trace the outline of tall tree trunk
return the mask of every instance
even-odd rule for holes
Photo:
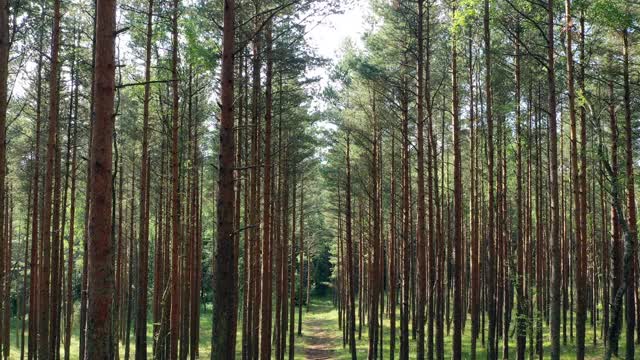
[[[623,246],[621,236],[621,229],[617,218],[622,215],[617,213],[616,207],[612,203],[610,211],[611,231],[611,286],[611,291],[610,308],[615,304],[616,294],[622,282],[623,264]],[[614,91],[613,78],[610,78],[608,84],[610,131],[610,159],[611,175],[612,181],[617,181],[619,175],[618,170],[618,130]],[[618,342],[611,342],[612,338],[608,337],[607,345],[613,355],[618,355]],[[611,325],[620,323],[621,319],[616,317],[616,313],[612,312],[611,317]],[[607,332],[611,326],[607,326],[606,328]]]
[[[272,48],[272,23],[269,19],[265,33],[266,49],[266,60],[267,64],[266,71],[265,120],[264,153],[264,169],[263,202],[263,215],[262,219],[263,225],[262,252],[262,293],[261,316],[261,358],[267,359],[271,357],[271,348],[272,308],[272,269],[271,262],[272,258],[271,251],[271,159],[271,135],[272,131],[271,127],[272,117],[272,71],[273,67]]]
[[[550,296],[550,318],[551,340],[551,358],[555,360],[560,358],[560,314],[561,292],[561,262],[559,229],[560,225],[558,201],[558,165],[557,136],[556,93],[554,49],[554,17],[553,0],[549,0],[547,4],[547,66],[549,133],[550,145],[549,154],[550,180],[549,184],[551,213],[550,225],[551,229],[550,236],[551,291]]]
[[[572,181],[574,184],[574,207],[576,230],[576,245],[577,243],[576,260],[578,269],[575,273],[576,277],[577,303],[576,314],[576,336],[577,340],[576,349],[576,355],[578,359],[584,359],[585,333],[586,311],[586,278],[587,274],[583,272],[583,265],[587,262],[583,259],[586,240],[583,236],[586,232],[582,228],[584,223],[583,218],[586,214],[582,214],[582,199],[583,195],[581,187],[581,179],[578,158],[578,147],[575,102],[574,77],[573,50],[573,24],[571,12],[571,0],[565,0],[566,49],[567,59],[567,80],[569,113],[571,132],[571,149]]]
[[[288,265],[288,248],[289,226],[289,185],[290,173],[288,168],[289,152],[289,141],[287,140],[283,146],[278,147],[284,150],[284,161],[280,164],[283,181],[282,191],[283,195],[282,206],[281,225],[283,229],[281,242],[282,250],[282,269],[281,292],[282,302],[280,332],[280,358],[276,360],[284,360],[286,351],[286,341],[288,312],[287,309],[287,300],[288,296],[287,292],[289,284],[290,268]],[[282,122],[279,120],[279,139],[284,138],[281,136]],[[282,87],[281,87],[280,96],[282,95]],[[281,108],[282,101],[279,103]]]
[[[252,40],[252,113],[251,140],[251,163],[250,177],[251,181],[250,202],[250,223],[254,227],[250,228],[251,249],[250,253],[251,275],[251,283],[249,307],[251,322],[249,339],[250,359],[257,360],[260,353],[259,333],[260,309],[260,258],[259,229],[257,225],[259,221],[259,179],[258,175],[259,151],[260,111],[261,65],[261,36],[260,27],[261,17],[259,17],[261,0],[254,0],[255,9],[254,28],[255,34]]]
[[[302,309],[304,301],[303,299],[304,283],[305,278],[304,273],[304,172],[302,169],[301,173],[300,188],[300,217],[299,215],[300,237],[299,251],[300,259],[299,267],[300,269],[298,295],[298,335],[302,337]]]
[[[629,31],[625,29],[622,34],[623,46],[623,84],[624,98],[623,98],[625,122],[625,144],[626,162],[627,194],[628,223],[629,227],[627,244],[625,244],[625,257],[629,255],[631,259],[635,259],[635,248],[637,241],[637,220],[635,196],[635,185],[633,165],[633,143],[634,137],[633,132],[632,121],[631,98],[629,62]],[[625,318],[626,322],[626,359],[633,359],[635,350],[634,334],[635,328],[634,277],[634,269],[633,260],[629,260],[633,263],[628,265],[625,259],[625,267],[629,266],[631,269],[625,269],[626,295],[626,301],[625,306],[626,314]],[[631,254],[626,254],[627,250]]]
[[[72,78],[72,96],[70,104],[70,117],[68,135],[72,134],[73,138],[69,137],[67,149],[67,157],[71,151],[71,173],[68,175],[71,179],[70,212],[67,264],[67,280],[65,306],[65,332],[64,343],[65,355],[64,359],[69,360],[70,354],[70,344],[72,333],[73,301],[73,283],[74,261],[75,220],[76,200],[76,185],[77,163],[77,135],[78,105],[79,101],[78,94],[78,85],[77,73]],[[75,63],[75,42],[74,44],[74,65]]]
[[[409,142],[408,123],[409,119],[408,108],[408,94],[407,75],[403,75],[402,104],[402,208],[402,274],[401,279],[402,289],[401,298],[400,341],[400,360],[408,360],[409,356],[409,342],[410,290],[411,267],[410,266],[410,245],[409,232],[410,212],[409,193],[410,189],[409,168]],[[359,255],[360,262],[359,271],[362,272],[362,249]],[[358,306],[362,306],[361,299]],[[361,325],[362,316],[360,316],[360,323]],[[359,242],[362,248],[362,241]]]
[[[296,194],[297,184],[295,175],[294,175],[293,180],[291,185],[293,194],[292,215],[291,224],[292,222],[291,245],[291,249],[289,271],[290,290],[289,297],[289,343],[289,360],[294,360],[295,350],[295,335],[294,331],[295,317],[295,308],[296,294],[295,290],[296,270]]]
[[[54,177],[52,221],[51,252],[51,286],[48,304],[50,324],[49,327],[49,353],[52,360],[57,360],[59,357],[59,343],[58,343],[60,327],[59,313],[61,292],[60,251],[61,221],[60,223],[61,200],[61,189],[62,185],[61,176],[62,171],[61,158],[60,134],[56,130],[55,162]]]
[[[29,244],[29,238],[31,219],[31,213],[29,210],[27,213],[26,230],[23,243],[24,245],[24,255],[23,260],[24,264],[23,271],[22,301],[21,300],[19,309],[20,318],[20,336],[19,340],[20,344],[20,360],[24,360],[25,350],[25,340],[26,320],[27,312],[26,314],[27,294],[27,285],[28,279],[27,275],[29,252],[30,249]],[[30,188],[29,190],[27,205],[28,210],[32,205],[32,193]],[[16,338],[18,339],[18,334],[16,334]]]
[[[380,292],[382,291],[380,271],[382,261],[380,231],[380,214],[378,205],[380,188],[379,187],[379,127],[376,106],[377,99],[375,93],[375,89],[370,88],[370,102],[372,115],[371,119],[372,135],[371,141],[373,146],[370,166],[372,191],[370,198],[372,215],[371,237],[372,258],[369,270],[370,278],[370,289],[369,297],[370,301],[369,312],[369,339],[368,360],[376,360],[378,356],[379,326],[379,315],[378,313],[380,304],[379,300]]]
[[[496,271],[495,236],[495,219],[494,174],[494,154],[493,131],[492,95],[491,72],[492,62],[491,37],[489,19],[489,0],[484,0],[484,10],[483,19],[485,54],[485,93],[486,103],[485,114],[487,125],[487,138],[488,166],[487,173],[489,189],[488,190],[488,234],[487,238],[488,244],[485,246],[489,248],[487,272],[485,278],[487,282],[487,302],[489,322],[488,341],[487,357],[491,360],[497,359],[498,353],[495,343],[497,322],[496,317],[496,301],[495,297],[496,285],[496,280],[493,275]]]
[[[524,262],[525,246],[524,215],[525,207],[523,203],[523,188],[522,147],[523,147],[522,134],[521,99],[521,59],[520,40],[521,26],[519,20],[516,26],[515,55],[515,77],[516,87],[515,91],[516,115],[516,135],[517,139],[516,162],[516,176],[517,230],[516,246],[517,258],[517,270],[515,287],[517,295],[517,318],[516,322],[517,350],[517,360],[524,360],[526,355],[526,343],[527,321],[525,291],[525,273]]]
[[[38,328],[37,319],[39,314],[38,310],[39,290],[38,292],[39,279],[38,275],[39,269],[38,263],[39,257],[39,219],[40,211],[39,202],[40,194],[39,190],[40,174],[40,148],[41,126],[42,90],[42,77],[43,53],[40,52],[37,68],[36,93],[36,112],[35,117],[36,125],[35,134],[36,142],[34,152],[32,188],[33,203],[32,206],[32,224],[31,229],[32,233],[31,240],[30,270],[29,317],[29,337],[28,356],[30,360],[37,356],[37,334]],[[42,44],[43,40],[43,32],[41,31],[39,35],[39,43]]]
[[[471,323],[471,344],[470,355],[472,360],[476,359],[477,340],[479,331],[480,289],[480,278],[481,274],[480,263],[480,248],[478,232],[478,207],[477,175],[478,171],[476,161],[476,151],[478,140],[475,113],[474,83],[473,44],[472,28],[470,25],[469,29],[468,52],[469,90],[469,112],[471,139],[470,150],[470,157],[471,163],[470,172],[471,179],[470,208],[471,246],[470,258],[471,262],[470,266],[471,288],[470,301]]]
[[[88,302],[85,359],[111,359],[113,355],[111,320],[114,283],[113,254],[113,245],[111,240],[112,170],[112,150],[111,143],[114,125],[115,61],[115,28],[116,4],[115,0],[97,0],[96,15],[96,50],[94,75],[95,81],[94,122],[92,132],[91,157],[91,182],[89,190],[90,204],[88,250],[88,284]]]
[[[83,358],[86,354],[86,344],[87,338],[86,334],[87,326],[88,303],[89,261],[89,249],[91,200],[91,196],[85,196],[85,201],[84,206],[85,211],[84,220],[83,263],[81,283],[80,316],[80,340],[79,353]],[[91,64],[93,69],[91,82],[90,97],[90,104],[89,108],[91,112],[89,120],[89,131],[88,152],[90,158],[93,146],[93,132],[96,115],[95,111],[96,83],[96,46],[98,33],[97,30],[97,15],[98,11],[97,0],[94,0],[95,9],[93,15],[92,54],[92,60]],[[90,192],[92,180],[92,163],[87,162],[85,189],[86,195]],[[115,29],[115,19],[109,22],[109,24],[113,23],[113,29]],[[115,69],[114,71],[114,84],[115,82]],[[114,4],[109,6],[115,7],[115,0]],[[113,61],[115,66],[115,58]]]
[[[395,356],[396,326],[396,311],[397,297],[396,293],[397,285],[397,269],[396,265],[397,261],[396,226],[396,172],[395,131],[392,129],[391,138],[391,163],[390,216],[389,243],[389,279],[388,283],[389,293],[389,310],[390,324],[389,347],[389,359],[394,360]],[[354,285],[352,250],[350,243],[352,241],[347,241],[348,251],[348,261],[350,277],[350,289],[351,297],[350,299],[351,313],[355,312],[355,305],[352,303],[354,295],[353,289]],[[351,197],[349,193],[347,201],[350,212],[351,203],[350,205]],[[347,179],[350,185],[350,170],[348,165],[349,174]],[[352,353],[352,360],[355,360],[355,350]],[[354,322],[350,322],[350,326],[355,326],[355,317]],[[350,193],[350,187],[346,190]],[[349,238],[352,235],[348,234]],[[350,225],[348,230],[350,231]]]
[[[137,255],[134,250],[135,228],[134,220],[135,206],[135,165],[132,160],[130,195],[129,214],[129,235],[127,239],[128,251],[128,275],[126,295],[125,299],[126,307],[126,314],[123,322],[124,324],[124,343],[125,349],[124,360],[129,360],[130,356],[130,348],[131,344],[130,339],[132,313],[135,311],[133,299],[137,297],[136,294],[140,289],[136,289],[135,285],[136,281]]]
[[[50,62],[49,91],[49,113],[46,168],[44,187],[43,214],[41,225],[42,262],[41,271],[42,275],[39,279],[39,299],[41,304],[49,304],[50,296],[51,250],[51,233],[52,201],[54,185],[55,161],[57,144],[58,112],[58,58],[60,38],[60,0],[54,0]],[[50,306],[41,306],[39,310],[38,355],[39,359],[47,360],[51,357],[50,340]],[[3,212],[4,201],[0,201],[0,214]]]
[[[169,359],[176,360],[178,353],[178,343],[180,316],[180,285],[181,285],[179,260],[180,260],[181,235],[180,226],[180,202],[179,185],[180,181],[179,176],[179,156],[178,152],[179,142],[179,104],[178,81],[178,30],[179,0],[173,0],[172,28],[172,85],[172,150],[171,171],[172,175],[171,228],[172,232],[171,239],[172,248],[171,253],[171,294],[170,339],[170,350]]]
[[[453,346],[453,359],[462,359],[462,334],[463,300],[463,269],[464,265],[463,248],[463,232],[462,228],[463,216],[462,181],[462,168],[460,131],[459,110],[457,68],[457,36],[453,33],[452,48],[452,116],[454,159],[454,253],[454,323]],[[457,9],[454,4],[453,16],[455,17]]]
[[[416,129],[417,133],[417,205],[417,235],[416,239],[417,253],[417,265],[418,263],[417,275],[418,289],[416,322],[417,320],[417,360],[424,360],[424,346],[425,342],[424,323],[426,296],[426,255],[424,250],[426,242],[426,227],[424,175],[424,106],[424,55],[423,46],[424,38],[423,34],[424,0],[418,0],[417,37],[417,97],[416,101],[417,105],[417,125]]]
[[[285,245],[283,242],[283,231],[282,220],[284,211],[283,206],[283,170],[282,151],[280,151],[282,144],[282,134],[281,111],[278,122],[277,149],[278,149],[277,168],[276,196],[275,205],[274,222],[276,226],[275,237],[275,249],[276,297],[276,317],[274,329],[275,333],[274,339],[275,347],[275,356],[276,360],[281,360],[283,351],[282,346],[283,337],[282,336],[282,321],[284,314],[284,300],[285,296],[284,283],[284,263],[283,250]],[[282,72],[279,75],[278,103],[281,110],[282,104]],[[244,253],[247,254],[247,249]]]
[[[217,230],[214,277],[214,310],[213,321],[214,325],[212,333],[212,360],[220,360],[233,359],[235,355],[235,349],[237,313],[236,309],[237,297],[237,254],[234,244],[234,233],[233,222],[235,209],[233,200],[235,147],[234,142],[234,116],[233,112],[234,96],[234,85],[233,70],[234,66],[235,14],[235,0],[225,0],[224,4],[223,25],[223,49],[221,75],[221,115],[219,136],[220,144],[220,149],[218,171],[218,191],[216,208],[217,220]]]
[[[146,45],[145,54],[145,79],[143,105],[142,155],[140,181],[140,233],[139,248],[138,252],[139,256],[139,262],[137,304],[138,310],[136,320],[136,360],[142,360],[147,358],[147,333],[148,273],[149,221],[149,190],[148,186],[149,180],[149,152],[148,148],[149,144],[149,112],[150,90],[151,66],[151,50],[153,31],[153,0],[149,0],[147,11]]]
[[[192,83],[192,70],[190,64],[189,99],[189,118],[193,117],[194,123],[194,142],[192,159],[193,163],[193,176],[191,188],[191,224],[192,228],[190,236],[191,240],[190,256],[191,260],[190,264],[191,270],[189,274],[191,286],[190,300],[190,324],[189,335],[190,339],[189,344],[190,349],[189,354],[191,360],[195,360],[198,356],[199,333],[198,335],[200,310],[200,288],[199,275],[201,271],[201,258],[199,254],[200,220],[200,211],[201,205],[199,202],[199,169],[200,165],[199,156],[199,124],[197,110],[198,100],[196,97],[196,107],[195,114],[193,114],[192,107],[193,88]],[[196,86],[198,84],[196,78]]]
[[[3,281],[5,276],[9,276],[4,270],[5,242],[4,233],[1,226],[5,221],[4,217],[5,197],[5,189],[6,165],[7,161],[6,157],[6,126],[8,94],[9,56],[10,49],[9,26],[9,0],[0,0],[0,284]],[[0,304],[0,315],[2,315],[2,307]],[[6,292],[2,297],[9,297]],[[3,343],[0,339],[0,349]],[[6,312],[10,309],[4,309]]]
[[[3,348],[2,354],[4,360],[9,359],[11,346],[10,339],[11,321],[11,308],[10,304],[11,284],[11,276],[12,266],[11,261],[12,257],[13,227],[13,216],[14,212],[13,193],[13,187],[5,186],[5,190],[9,196],[5,196],[4,237],[6,242],[5,246],[4,273],[5,277],[2,286],[4,297],[2,306],[4,307],[3,317],[0,321],[4,324],[2,330],[3,331],[1,335]]]
[[[349,288],[348,290],[349,302],[349,323],[347,326],[349,334],[349,348],[352,360],[357,360],[355,337],[355,275],[353,263],[352,219],[351,178],[350,144],[350,134],[347,132],[346,147],[346,200],[345,208],[346,232],[347,262],[347,268]]]

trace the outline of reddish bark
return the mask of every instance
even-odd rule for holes
[[[265,118],[264,153],[263,215],[262,220],[263,226],[262,249],[262,285],[261,324],[261,348],[260,350],[261,358],[267,359],[271,357],[271,348],[272,308],[272,268],[271,264],[272,260],[271,249],[271,188],[271,155],[272,91],[272,70],[273,66],[272,49],[272,23],[269,19],[265,33],[266,43],[266,58],[267,62],[266,73]]]
[[[171,242],[172,246],[171,251],[171,298],[169,332],[170,330],[170,348],[169,359],[176,360],[178,355],[179,321],[180,323],[180,299],[181,295],[180,290],[181,281],[180,276],[180,265],[179,265],[181,241],[180,234],[180,202],[179,185],[180,181],[179,176],[179,156],[178,152],[179,134],[179,104],[178,81],[178,24],[179,0],[173,0],[172,28],[172,82],[171,86],[172,96],[172,136],[171,179],[172,184],[171,207]]]
[[[233,70],[234,60],[234,38],[235,0],[225,0],[224,4],[223,27],[223,49],[221,75],[221,113],[219,137],[220,141],[220,148],[218,172],[217,221],[216,253],[214,274],[214,306],[215,310],[213,318],[214,327],[212,333],[212,360],[219,360],[233,359],[235,355],[235,349],[237,313],[237,254],[234,244],[234,232],[233,223],[235,210],[234,205],[234,174],[233,170],[235,157],[233,104],[234,86]]]
[[[41,226],[42,262],[40,274],[44,274],[39,279],[39,299],[42,304],[48,304],[50,300],[51,247],[51,222],[55,167],[55,161],[57,140],[58,104],[58,57],[60,38],[60,0],[54,0],[54,18],[52,28],[49,86],[49,110],[48,133],[43,205]],[[48,306],[43,306],[39,308],[38,345],[38,359],[48,360],[51,355],[49,325],[50,315]]]
[[[112,217],[111,213],[112,197],[112,136],[114,124],[115,62],[115,26],[116,0],[96,0],[96,38],[94,80],[95,84],[94,119],[90,157],[92,179],[89,190],[90,204],[88,250],[88,284],[88,302],[85,359],[112,359],[112,307],[114,286],[113,247],[111,236]]]
[[[149,153],[148,149],[149,139],[149,113],[151,65],[151,49],[153,30],[153,0],[149,0],[147,11],[146,46],[145,57],[145,80],[143,104],[143,116],[142,153],[140,181],[141,186],[140,197],[140,226],[138,292],[138,308],[136,320],[136,359],[142,360],[147,358],[147,312],[148,294],[147,290],[148,284],[148,254],[149,232],[149,167]]]

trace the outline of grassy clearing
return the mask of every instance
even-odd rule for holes
[[[314,299],[311,308],[311,312],[305,320],[318,319],[324,320],[326,324],[330,325],[329,331],[335,334],[332,344],[336,350],[336,359],[345,360],[350,359],[350,354],[347,347],[343,347],[342,340],[342,332],[338,326],[338,313],[329,300],[318,299]],[[587,338],[586,359],[601,359],[604,352],[604,345],[600,338],[595,346],[592,341],[593,337],[592,328],[587,328]],[[356,343],[358,358],[366,358],[368,347],[368,327],[363,326],[362,333],[362,339],[358,339]],[[467,329],[463,336],[463,358],[469,358],[470,346],[471,339],[469,327],[471,319],[467,319]],[[561,359],[575,359],[575,343],[569,342],[565,345],[563,344],[561,348]],[[384,357],[389,358],[390,323],[388,318],[384,319]],[[445,359],[450,358],[452,353],[452,336],[445,336]],[[544,343],[544,350],[545,358],[548,358],[550,351],[550,345],[548,328],[543,335]],[[479,359],[486,358],[486,349],[481,345],[480,338],[478,342],[477,355]],[[399,355],[399,314],[398,314],[396,326],[396,359]],[[416,344],[415,340],[410,340],[410,358],[415,359]],[[510,351],[509,358],[515,358],[515,337],[510,342]],[[625,341],[621,338],[620,345],[620,355],[624,354]],[[636,350],[636,355],[640,354],[640,350]]]
[[[329,299],[312,299],[309,311],[303,311],[303,321],[302,336],[296,336],[295,355],[296,360],[313,358],[314,352],[324,354],[330,354],[331,358],[340,359],[350,359],[348,348],[342,346],[342,331],[338,326],[338,313]],[[201,360],[209,358],[211,345],[212,315],[210,307],[202,310],[199,350]],[[593,337],[592,328],[588,327],[587,332],[587,359],[601,359],[604,351],[603,340],[599,338],[595,346],[592,341]],[[18,339],[20,323],[17,319],[13,319],[11,334],[11,354],[10,359],[20,359],[20,351]],[[362,339],[357,340],[358,358],[366,358],[368,345],[367,339],[368,329],[365,325],[362,330]],[[79,330],[76,316],[74,330],[74,335],[71,340],[71,352],[70,359],[79,359],[78,353],[79,345]],[[575,359],[575,344],[569,341],[566,345],[562,345],[561,359]],[[469,358],[470,341],[469,320],[468,318],[467,329],[463,336],[463,358]],[[384,326],[384,357],[389,358],[389,319],[385,317]],[[549,331],[545,329],[544,337],[545,359],[550,353]],[[445,358],[449,358],[451,354],[451,336],[445,336]],[[152,324],[148,325],[148,353],[152,355]],[[239,327],[237,339],[237,355],[241,354],[241,319],[239,319]],[[479,359],[486,358],[486,350],[481,344],[479,338],[477,353]],[[132,359],[135,352],[135,341],[132,328],[130,340],[130,352]],[[396,335],[396,359],[399,354],[399,317],[398,315]],[[510,358],[515,358],[515,337],[510,342]],[[411,339],[410,344],[410,358],[414,359],[416,342]],[[624,354],[625,339],[623,335],[620,342],[620,354]],[[125,351],[124,345],[121,341],[119,349],[122,359]],[[298,312],[296,308],[296,333]],[[635,353],[640,356],[640,349]]]

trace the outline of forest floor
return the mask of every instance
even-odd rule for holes
[[[296,331],[295,360],[346,360],[351,359],[348,346],[343,346],[342,331],[338,325],[338,312],[329,298],[313,298],[308,309],[303,309],[302,336],[297,336],[297,321],[298,311],[296,307]],[[199,349],[200,359],[209,359],[212,324],[212,315],[210,307],[204,307],[202,313]],[[601,359],[604,352],[604,347],[599,330],[596,344],[593,343],[593,327],[588,327],[586,337],[587,343],[586,358],[590,360]],[[11,352],[10,359],[20,359],[20,349],[17,340],[19,322],[13,317],[11,333]],[[362,328],[362,338],[356,341],[357,359],[366,359],[368,346],[367,336],[368,329],[365,324]],[[78,316],[74,316],[74,335],[71,340],[71,360],[75,360],[79,358],[77,353],[79,344],[77,320]],[[561,359],[575,359],[575,342],[568,339],[567,343],[561,346]],[[390,325],[388,317],[384,319],[384,357],[388,359],[389,353]],[[470,331],[466,331],[463,335],[463,358],[469,358],[470,340]],[[544,341],[544,358],[548,357],[550,350],[548,328],[545,326]],[[451,336],[445,335],[445,359],[451,356]],[[241,318],[238,322],[237,350],[239,359],[241,351]],[[477,353],[478,358],[486,358],[485,348],[479,338]],[[399,355],[399,316],[397,316],[396,345],[396,359]],[[511,337],[509,358],[515,358],[515,337]],[[130,351],[132,359],[135,351],[135,340],[132,326]],[[415,340],[411,339],[410,344],[410,358],[415,360]],[[152,326],[150,322],[148,332],[149,355],[151,354],[152,334]],[[624,355],[625,340],[623,335],[620,342],[620,354]],[[121,341],[119,349],[121,359],[124,359],[125,347]],[[636,357],[640,357],[640,347],[636,347]],[[529,344],[527,340],[527,356],[529,353]],[[502,352],[502,340],[500,344]],[[61,349],[61,355],[65,350]]]
[[[343,347],[342,332],[338,325],[338,311],[333,305],[330,299],[320,299],[316,298],[311,301],[309,312],[303,312],[302,338],[296,337],[296,350],[298,356],[300,348],[304,349],[305,359],[324,359],[351,360],[348,345]],[[599,330],[596,343],[593,342],[593,328],[588,325],[586,336],[586,354],[585,358],[589,360],[602,359],[605,350]],[[362,337],[356,341],[357,359],[366,359],[368,351],[368,328],[365,323],[362,328]],[[561,338],[561,359],[575,359],[575,339],[571,339],[568,328],[566,345]],[[389,317],[385,317],[384,322],[383,350],[385,358],[389,358],[390,322]],[[463,335],[463,359],[470,358],[471,333],[468,326]],[[451,357],[452,325],[448,336],[445,323],[445,336],[444,343],[445,359]],[[543,334],[544,344],[543,358],[548,358],[550,353],[550,345],[548,327],[546,326]],[[399,358],[400,317],[398,312],[396,326],[396,333],[395,358]],[[477,358],[486,358],[486,349],[482,344],[482,339],[479,337],[477,347]],[[515,335],[509,341],[509,358],[515,358],[516,343]],[[416,359],[416,341],[411,337],[410,346],[410,359]],[[625,340],[623,335],[619,343],[620,354],[624,356]],[[527,357],[530,355],[529,343],[527,338]],[[636,346],[636,357],[640,356],[640,348]],[[500,339],[500,352],[504,341]],[[470,317],[467,321],[467,326],[471,324]],[[512,329],[515,325],[512,320]],[[539,358],[535,354],[533,358]],[[358,333],[356,328],[356,338]]]
[[[305,359],[310,360],[324,360],[336,358],[336,348],[340,343],[340,333],[335,331],[335,324],[331,323],[336,320],[328,314],[335,311],[329,301],[314,303],[310,304],[309,312],[303,315],[304,335],[302,338]]]

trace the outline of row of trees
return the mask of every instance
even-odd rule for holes
[[[384,353],[406,359],[415,352],[418,359],[480,357],[559,358],[562,353],[574,353],[579,360],[588,355],[634,359],[640,331],[635,324],[640,312],[636,271],[638,262],[634,162],[635,150],[634,51],[637,6],[627,1],[453,1],[416,1],[372,2],[374,29],[365,35],[363,48],[348,44],[335,71],[328,99],[333,104],[329,112],[337,125],[328,159],[338,220],[336,249],[338,301],[345,342],[356,359],[356,337],[361,338],[363,324],[368,326],[369,359],[382,358]],[[389,317],[389,333],[381,324]],[[445,348],[445,338],[450,336],[451,348]],[[463,347],[464,336],[470,336],[470,342]],[[619,351],[621,334],[624,347]]]
[[[316,252],[328,252],[320,205],[325,193],[309,193],[306,189],[322,185],[314,149],[319,145],[309,92],[316,79],[306,77],[307,70],[322,63],[305,43],[305,29],[339,6],[308,1],[235,1],[183,3],[179,0],[117,1],[52,0],[27,2],[8,0],[0,4],[0,105],[0,145],[0,295],[0,347],[4,358],[55,359],[62,358],[106,359],[121,358],[193,359],[211,352],[212,359],[234,358],[237,328],[242,328],[242,358],[293,357],[295,336],[302,332],[302,308],[311,293],[312,267],[328,267],[327,260],[311,263]],[[209,303],[213,303],[212,339],[202,339],[200,320]]]

